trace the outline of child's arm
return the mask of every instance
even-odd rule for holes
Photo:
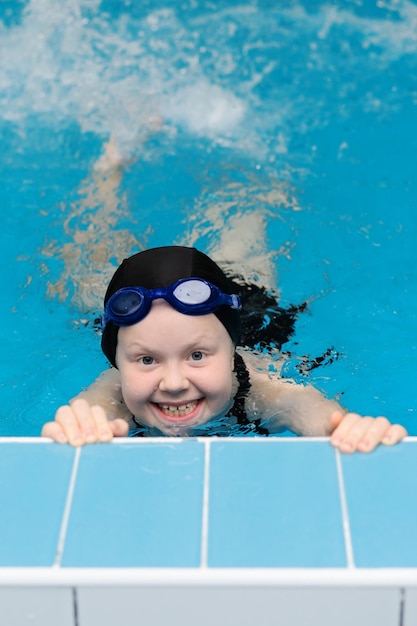
[[[42,436],[49,437],[59,443],[69,443],[74,446],[78,446],[89,443],[110,441],[114,437],[120,437],[127,436],[132,416],[124,404],[121,392],[119,371],[113,368],[102,373],[98,378],[87,390],[82,392],[67,405],[60,407],[55,416],[55,421],[45,424],[42,430]]]
[[[121,389],[120,374],[118,368],[112,367],[101,373],[93,383],[85,390],[79,393],[71,402],[72,403],[77,399],[83,399],[87,401],[90,406],[97,405],[103,409],[108,419],[108,420],[123,419],[130,423],[132,420],[132,415],[125,405]]]
[[[379,444],[393,445],[408,435],[406,431],[401,425],[391,423],[384,417],[363,417],[356,413],[351,413],[344,409],[334,400],[328,399],[310,385],[301,385],[269,374],[257,367],[254,358],[245,354],[245,360],[249,368],[252,390],[247,408],[257,417],[261,416],[264,421],[269,420],[268,427],[276,432],[286,429],[304,436],[330,436],[331,444],[347,453],[355,451],[369,452]]]

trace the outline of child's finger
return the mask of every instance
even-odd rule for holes
[[[340,410],[336,410],[331,414],[330,419],[330,433],[333,433],[335,429],[336,429],[343,420],[346,414]]]
[[[41,436],[50,438],[54,441],[58,443],[68,443],[68,439],[65,433],[60,425],[56,422],[47,422],[43,427],[41,432]]]
[[[357,444],[357,449],[363,452],[369,452],[376,448],[383,441],[390,429],[391,425],[387,418],[383,417],[378,417],[373,419],[369,418],[371,420],[361,439]]]
[[[354,413],[347,413],[343,415],[341,419],[339,419],[340,413],[335,411],[331,417],[331,423],[332,425],[336,423],[336,425],[331,436],[331,441],[333,445],[337,445],[347,434],[353,426],[360,418],[358,414]]]
[[[107,442],[112,439],[114,434],[111,424],[108,419],[103,409],[100,406],[96,405],[90,408],[91,414],[93,418],[95,427],[96,436],[98,441],[103,442]]]
[[[128,435],[129,430],[129,426],[128,423],[123,419],[119,418],[110,422],[109,425],[111,427],[113,434],[114,437],[124,437]]]
[[[109,421],[104,410],[100,406],[96,405],[91,408],[91,412],[94,418],[98,441],[103,442],[109,441],[114,437],[122,437],[127,436],[129,429],[128,423],[123,419],[119,418]]]
[[[368,434],[372,428],[373,418],[367,416],[363,417],[358,416],[357,420],[355,421],[338,446],[341,451],[345,453],[349,453],[353,452],[359,448],[362,442],[367,442],[364,445],[368,446],[370,451],[375,446],[380,439],[381,434],[378,434],[379,430],[375,433],[374,431],[370,437]]]
[[[67,437],[70,444],[74,446],[80,446],[86,443],[92,443],[98,441],[97,427],[96,429],[95,418],[88,403],[83,399],[76,399],[71,405],[60,407],[57,412],[55,419],[60,425]]]
[[[362,417],[354,413],[345,415],[343,420],[336,428],[331,437],[331,443],[343,452],[348,453],[357,450],[364,452],[369,452],[376,448],[380,443],[387,445],[393,445],[397,443],[407,435],[406,429],[400,425],[391,425],[387,418],[383,417],[372,418],[368,416]]]
[[[84,439],[78,421],[77,417],[70,405],[60,406],[56,414],[55,420],[61,427],[71,445],[78,446],[83,445]]]
[[[331,443],[345,453],[349,453],[355,451],[357,448],[359,443],[362,439],[374,420],[370,417],[362,417],[354,413],[347,413],[344,417],[338,427],[336,428],[331,437]]]
[[[71,409],[73,413],[74,420],[78,426],[82,439],[82,443],[93,443],[100,439],[97,424],[97,420],[96,415],[86,400],[82,399],[76,399],[71,404]],[[104,416],[104,411],[101,410]]]
[[[407,436],[407,430],[402,426],[398,424],[392,424],[386,432],[381,442],[385,445],[393,445],[397,443]]]

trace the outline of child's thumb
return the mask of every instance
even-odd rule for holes
[[[336,410],[331,414],[330,419],[330,427],[332,433],[338,426],[339,426],[342,421],[344,417],[344,413],[340,410]]]
[[[124,420],[120,418],[118,418],[110,422],[110,424],[113,434],[113,436],[118,437],[125,437],[128,435],[129,427],[128,423]]]

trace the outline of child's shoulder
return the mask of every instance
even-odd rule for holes
[[[283,357],[276,356],[272,357],[268,354],[264,354],[258,351],[246,348],[238,348],[237,353],[242,359],[245,365],[252,384],[256,381],[265,382],[276,382],[281,381],[281,371],[284,361]]]
[[[86,389],[76,396],[76,398],[82,398],[86,400],[90,406],[98,405],[104,409],[109,420],[121,418],[130,423],[132,419],[132,415],[125,405],[122,392],[120,373],[117,368],[112,367],[103,371],[93,383]]]

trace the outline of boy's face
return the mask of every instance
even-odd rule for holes
[[[234,349],[230,336],[215,315],[192,316],[179,313],[164,301],[159,299],[154,302],[148,315],[137,324],[119,328],[116,361],[120,373],[123,397],[128,408],[141,423],[155,427],[168,435],[176,435],[186,431],[191,427],[203,424],[216,415],[224,414],[231,405],[233,382],[233,361]]]

